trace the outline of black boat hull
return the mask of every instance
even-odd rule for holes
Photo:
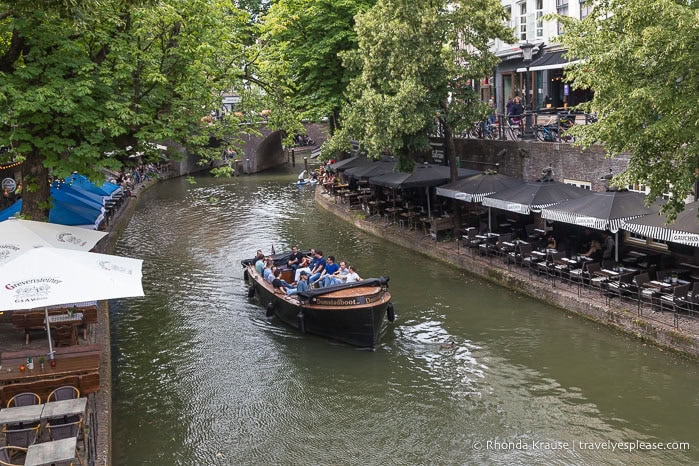
[[[387,292],[374,302],[357,306],[325,306],[300,302],[294,299],[289,299],[273,292],[272,288],[253,272],[247,268],[245,277],[254,289],[254,293],[267,311],[268,316],[275,316],[288,325],[306,333],[329,338],[355,346],[373,348],[379,342],[390,303],[390,296]]]

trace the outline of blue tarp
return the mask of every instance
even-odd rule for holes
[[[12,205],[4,210],[0,211],[0,221],[6,220],[10,217],[14,216],[20,212],[22,204],[22,199],[16,202]]]
[[[83,175],[77,174],[73,174],[65,180],[65,183],[96,194],[104,196],[111,196],[115,191],[120,190],[120,186],[114,183],[105,181],[100,187],[96,185],[86,177]]]

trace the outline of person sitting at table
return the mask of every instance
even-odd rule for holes
[[[587,252],[586,252],[581,255],[588,257],[596,259],[599,257],[599,253],[601,250],[601,246],[599,242],[595,239],[594,239],[590,242],[590,246]]]
[[[328,256],[325,267],[317,281],[319,287],[323,287],[327,285],[335,272],[339,271],[340,267],[335,261],[335,256]]]
[[[546,241],[546,249],[557,249],[557,243],[555,237],[551,234],[549,234]]]
[[[290,296],[302,292],[309,290],[308,279],[308,273],[305,271],[301,271],[295,288],[287,288],[286,294]]]

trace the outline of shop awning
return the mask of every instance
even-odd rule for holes
[[[538,71],[554,69],[561,69],[568,65],[579,62],[579,60],[570,61],[563,56],[567,51],[565,50],[546,53],[541,57],[532,62],[529,67],[529,71]],[[515,70],[518,72],[527,72],[527,67],[522,67]]]

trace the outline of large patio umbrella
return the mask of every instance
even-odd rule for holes
[[[387,187],[393,189],[425,188],[428,205],[428,216],[431,216],[430,207],[430,203],[429,188],[447,183],[451,180],[450,167],[441,165],[425,164],[421,165],[416,165],[412,173],[390,173],[370,178],[368,183],[380,186]],[[476,170],[457,168],[457,178],[460,179],[481,174]]]
[[[640,193],[627,191],[592,192],[590,195],[560,203],[542,210],[542,218],[591,228],[599,230],[608,230],[615,234],[615,260],[618,260],[618,231],[624,220],[628,220],[654,213],[659,210],[659,206],[651,207],[645,207],[645,195]]]
[[[49,336],[49,356],[53,357],[47,306],[78,302],[143,295],[141,284],[141,269],[142,261],[133,259],[87,252],[107,233],[55,224],[20,220],[7,220],[0,223],[0,312],[44,307],[47,332]]]
[[[579,198],[591,194],[591,192],[582,188],[550,180],[538,180],[540,181],[531,182],[489,195],[483,198],[483,205],[526,215],[532,212],[539,212],[544,208],[572,199]]]
[[[699,202],[696,201],[686,205],[684,211],[678,214],[675,221],[668,225],[666,215],[650,215],[630,220],[626,220],[622,222],[621,228],[631,232],[656,239],[695,247],[699,247],[699,222],[697,209],[699,208]]]
[[[397,164],[396,160],[392,158],[386,158],[364,165],[350,168],[344,171],[346,176],[356,179],[368,179],[377,176],[389,173],[393,173]]]
[[[50,247],[83,251],[90,251],[107,233],[93,230],[50,223],[16,219],[10,219],[0,222],[0,266],[26,252],[39,247]]]
[[[354,156],[347,159],[339,161],[328,166],[328,169],[333,172],[338,173],[350,168],[369,164],[372,161],[364,157]]]
[[[523,185],[524,181],[508,176],[497,173],[492,173],[486,172],[460,180],[455,182],[436,187],[436,195],[468,202],[482,202],[484,197],[510,188]]]
[[[446,197],[473,203],[482,202],[484,197],[511,188],[523,185],[524,181],[497,173],[486,172],[435,188],[438,196]],[[488,207],[488,230],[491,231],[491,215],[490,211],[491,207]]]

